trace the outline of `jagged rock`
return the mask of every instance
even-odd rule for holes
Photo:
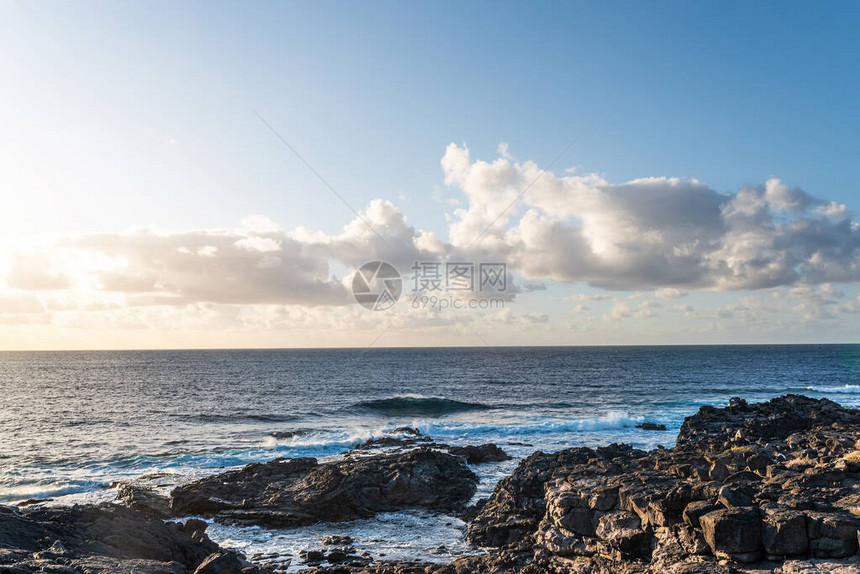
[[[733,399],[727,408],[702,407],[697,414],[685,419],[676,442],[679,447],[693,446],[699,449],[718,448],[736,436],[738,430],[751,439],[768,442],[787,439],[793,433],[809,430],[819,426],[828,426],[833,424],[860,425],[860,411],[843,407],[827,399],[814,399],[800,395],[789,394],[763,403],[751,405],[741,399]]]
[[[165,495],[161,494],[153,488],[137,484],[129,483],[122,483],[117,486],[116,502],[137,510],[151,513],[162,518],[166,518],[171,516],[169,498]]]
[[[750,565],[751,571],[773,569],[760,559],[781,561],[794,557],[860,562],[857,549],[860,514],[860,475],[845,457],[856,450],[860,432],[860,411],[847,409],[828,401],[790,395],[757,405],[734,399],[726,409],[705,407],[685,421],[677,446],[646,453],[620,445],[594,449],[575,448],[551,454],[537,453],[523,461],[512,475],[498,484],[493,495],[470,524],[469,539],[476,544],[534,555],[528,564],[544,566],[550,572],[717,572],[725,569],[715,559]]]
[[[505,461],[511,458],[505,451],[495,444],[489,443],[478,445],[454,446],[437,443],[430,437],[421,434],[418,430],[407,427],[401,427],[391,432],[395,435],[407,435],[405,436],[387,436],[371,439],[356,447],[353,451],[346,453],[347,457],[353,453],[371,451],[382,448],[394,447],[401,452],[424,446],[432,449],[442,451],[465,458],[468,464],[480,464]]]
[[[194,570],[194,574],[243,574],[245,568],[252,565],[246,561],[242,560],[233,553],[218,552],[210,555]]]
[[[76,506],[69,508],[31,509],[24,511],[14,511],[6,507],[0,507],[0,572],[64,572],[157,574],[194,572],[210,555],[217,553],[240,560],[235,554],[222,550],[205,535],[205,524],[197,520],[188,520],[185,524],[164,522],[153,515],[110,504],[93,506]],[[248,574],[260,572],[255,566],[245,561],[243,573]]]
[[[726,485],[720,488],[717,500],[727,508],[752,506],[752,496],[741,489]]]
[[[449,454],[422,447],[403,453],[375,455],[324,463],[311,458],[295,459],[279,459],[266,463],[251,464],[241,469],[209,477],[175,488],[170,495],[171,512],[176,516],[193,515],[210,516],[223,523],[256,524],[271,527],[296,527],[320,521],[341,521],[372,516],[378,512],[410,508],[425,508],[447,512],[462,511],[476,489],[477,477],[459,458]]]

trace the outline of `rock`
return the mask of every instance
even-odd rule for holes
[[[645,422],[635,426],[644,430],[655,431],[664,431],[668,429],[664,424],[660,424]]]
[[[761,521],[757,512],[744,509],[725,509],[714,511],[704,515],[700,519],[703,533],[706,541],[715,555],[741,562],[753,562],[761,557],[762,549],[762,534]]]
[[[245,567],[251,564],[239,559],[235,554],[222,552],[218,552],[210,555],[194,570],[194,574],[242,574]]]
[[[322,539],[321,543],[324,545],[349,545],[354,543],[354,539],[352,537],[344,535],[340,536],[332,535],[334,536],[328,536]]]
[[[788,556],[806,555],[809,550],[809,542],[807,532],[806,517],[803,513],[794,511],[778,511],[766,513],[762,521],[762,539],[765,553],[770,557],[783,559]]]
[[[316,459],[279,459],[266,463],[251,464],[241,469],[206,478],[174,489],[170,496],[170,507],[174,516],[193,515],[207,516],[227,524],[255,524],[270,527],[294,527],[312,524],[319,521],[342,521],[373,516],[376,512],[393,511],[406,508],[424,508],[444,512],[462,511],[476,489],[477,477],[457,456],[422,447],[404,453],[373,455],[320,464]]]
[[[813,556],[820,558],[842,558],[855,554],[858,549],[858,525],[860,521],[855,517],[845,514],[827,514],[819,512],[806,512],[807,531],[810,549]]]
[[[774,564],[760,561],[766,557],[777,562],[796,557],[835,560],[856,558],[860,509],[860,476],[851,464],[834,465],[854,449],[860,436],[860,412],[830,402],[791,395],[759,404],[736,400],[724,409],[705,407],[686,421],[676,447],[645,452],[618,445],[594,449],[575,448],[551,454],[536,453],[522,462],[510,477],[503,480],[469,526],[469,540],[474,544],[499,548],[495,553],[518,553],[538,572],[730,572],[732,567],[716,563],[721,560],[749,564],[749,571],[773,571]],[[810,462],[810,447],[818,457]]]
[[[728,468],[725,464],[715,461],[710,467],[708,473],[709,478],[714,481],[721,482],[727,478],[731,474]]]
[[[860,411],[845,408],[827,399],[814,399],[800,395],[789,394],[763,403],[751,405],[740,399],[732,399],[728,407],[721,409],[700,409],[697,414],[686,418],[680,430],[676,443],[678,447],[693,446],[699,449],[718,448],[742,431],[744,437],[771,442],[785,439],[794,433],[834,423],[856,425],[860,424]]]
[[[165,519],[171,515],[170,510],[170,502],[168,497],[159,493],[154,488],[131,483],[120,483],[117,488],[116,501],[130,508],[144,512],[148,512]]]
[[[626,511],[613,511],[600,517],[598,523],[595,535],[610,546],[619,550],[623,553],[635,556],[641,556],[645,550],[644,545],[648,535],[641,527],[641,521],[637,515]]]
[[[726,485],[721,487],[719,491],[718,500],[721,504],[727,508],[751,506],[752,504],[752,497],[741,489]]]
[[[676,446],[645,452],[622,444],[533,454],[497,485],[491,497],[465,510],[477,480],[465,464],[471,454],[499,456],[495,445],[456,448],[415,439],[421,435],[402,430],[382,452],[372,452],[379,444],[345,453],[343,460],[323,464],[313,459],[278,460],[222,474],[175,489],[171,496],[172,512],[202,514],[229,523],[291,526],[367,516],[379,511],[414,507],[459,514],[469,520],[468,540],[488,551],[439,564],[374,560],[369,556],[356,556],[348,538],[333,536],[322,539],[327,551],[314,550],[300,554],[316,574],[467,574],[471,573],[526,574],[656,574],[857,572],[860,513],[860,455],[854,455],[860,440],[860,412],[825,401],[790,395],[755,405],[735,398],[724,408],[705,407],[686,419]],[[183,524],[161,522],[146,502],[150,492],[134,490],[120,500],[144,508],[146,514],[112,505],[99,509],[18,511],[0,507],[0,571],[184,573],[198,571],[255,572],[257,568],[208,540],[205,522],[191,518]],[[286,562],[268,562],[282,572]]]
[[[101,504],[48,509],[36,508],[18,512],[2,507],[0,511],[0,572],[86,572],[90,574],[113,573],[157,574],[194,572],[212,555],[218,553],[241,560],[235,554],[221,549],[205,535],[205,529],[192,520],[184,524],[164,522],[150,513],[143,513],[113,504]],[[259,569],[248,563],[244,563],[244,574],[258,573]]]
[[[464,457],[468,464],[481,464],[489,462],[497,462],[509,460],[511,457],[495,444],[489,443],[475,446],[453,447],[448,447],[447,451],[451,454]]]
[[[685,522],[695,528],[699,528],[700,524],[700,518],[704,515],[716,510],[720,509],[720,506],[712,503],[706,500],[699,500],[688,503],[683,512],[683,517]]]
[[[511,457],[495,444],[490,443],[478,445],[454,446],[434,442],[432,438],[421,434],[418,430],[408,427],[400,427],[391,432],[392,436],[387,436],[371,439],[365,442],[346,454],[347,457],[356,452],[364,452],[388,448],[393,448],[394,452],[407,452],[416,448],[425,447],[459,456],[465,458],[468,464],[479,464],[509,460]]]
[[[574,472],[595,473],[599,467],[603,472],[613,466],[615,460],[634,461],[645,453],[625,445],[612,445],[596,449],[576,448],[549,454],[537,452],[522,461],[513,474],[498,483],[492,496],[469,525],[468,540],[478,546],[497,547],[519,543],[536,531],[547,510],[545,486],[556,476],[571,476]]]

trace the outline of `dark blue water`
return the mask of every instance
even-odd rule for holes
[[[663,423],[676,432],[684,418],[703,404],[722,405],[735,395],[758,401],[794,391],[860,406],[860,345],[820,346],[733,346],[320,350],[0,353],[0,500],[99,492],[113,480],[158,471],[184,476],[278,456],[331,455],[397,426],[412,425],[442,441],[457,443],[495,441],[519,457],[535,450],[623,441],[642,446],[674,443],[674,432],[654,433],[635,428],[642,421]]]

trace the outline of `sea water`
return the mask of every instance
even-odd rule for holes
[[[756,402],[791,392],[826,398],[851,406],[860,406],[860,345],[793,345],[785,346],[680,346],[418,349],[386,349],[0,353],[0,504],[32,498],[52,498],[51,505],[113,499],[115,480],[137,479],[167,491],[177,483],[252,462],[294,456],[334,457],[364,441],[403,426],[411,426],[439,441],[450,444],[498,443],[514,460],[474,467],[481,480],[476,498],[489,495],[495,483],[531,452],[623,442],[639,447],[671,446],[684,419],[703,405],[722,406],[734,395]],[[210,526],[212,539],[251,554],[294,553],[316,547],[326,534],[349,534],[357,540],[355,546],[380,558],[442,560],[471,551],[465,541],[465,524],[455,518],[417,511],[385,514],[374,519],[288,530]],[[644,421],[667,425],[668,431],[645,431],[636,426]]]

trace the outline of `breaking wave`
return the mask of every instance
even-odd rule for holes
[[[392,416],[442,416],[461,412],[491,410],[493,407],[480,403],[467,402],[437,397],[409,396],[397,396],[388,398],[362,401],[356,404],[357,408],[368,410]]]

